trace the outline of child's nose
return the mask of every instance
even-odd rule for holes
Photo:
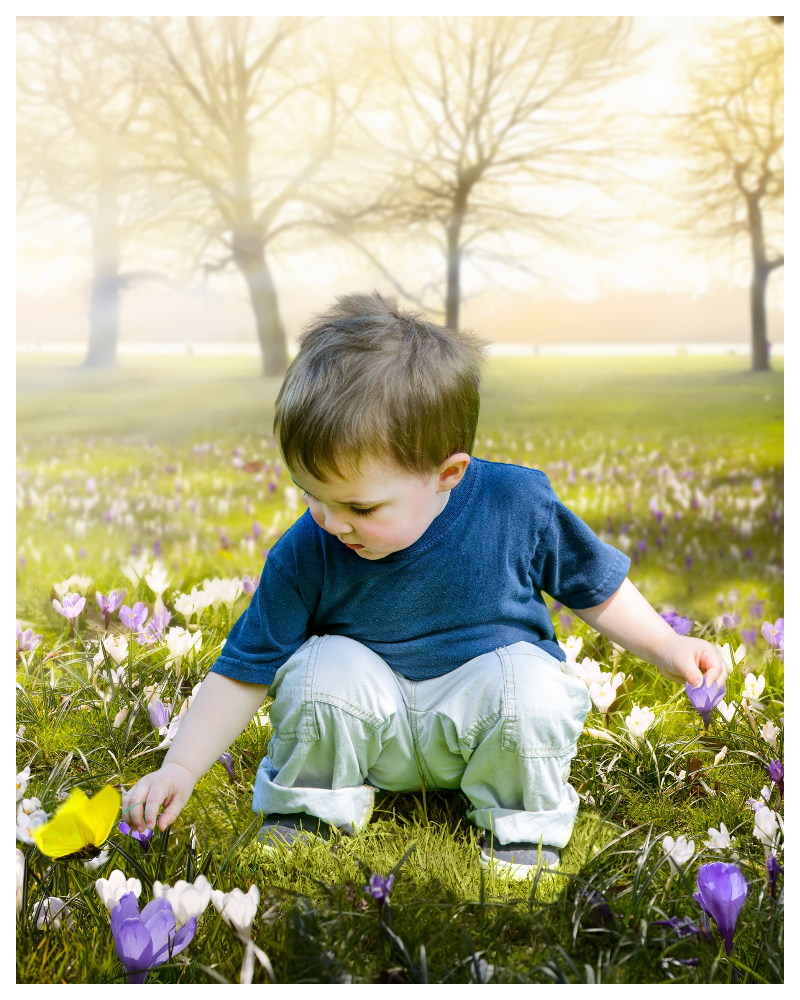
[[[340,515],[325,508],[323,514],[325,522],[325,528],[329,533],[340,535],[352,532],[352,525]]]

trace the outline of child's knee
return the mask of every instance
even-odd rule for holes
[[[381,727],[396,710],[396,687],[391,670],[383,659],[362,643],[340,634],[310,638],[286,663],[277,676],[276,700],[270,714],[276,729],[295,716],[305,718],[305,724],[298,727],[310,734],[318,729],[313,720],[321,706],[337,709],[362,720],[371,727]]]
[[[526,756],[570,757],[574,754],[579,736],[591,706],[590,696],[584,683],[575,677],[555,658],[526,643],[514,644],[529,648],[497,650],[504,665],[505,703],[504,747]]]

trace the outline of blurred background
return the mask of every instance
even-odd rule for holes
[[[19,236],[17,342],[20,352],[62,352],[90,366],[112,366],[125,352],[201,352],[258,357],[267,375],[280,375],[302,325],[337,293],[374,286],[453,325],[468,326],[503,350],[639,350],[747,351],[758,369],[782,346],[783,35],[782,18],[356,18],[211,18],[23,17],[18,19],[18,128]]]
[[[302,328],[338,294],[374,288],[451,326],[469,327],[490,343],[475,455],[544,469],[564,502],[633,559],[632,577],[652,602],[705,617],[723,610],[758,642],[749,610],[778,617],[782,610],[783,440],[783,18],[698,18],[490,17],[476,18],[20,17],[18,32],[18,614],[38,627],[62,627],[48,599],[79,582],[85,591],[130,585],[147,601],[146,569],[159,565],[173,595],[215,575],[255,578],[275,541],[304,510],[272,437],[272,404]]]

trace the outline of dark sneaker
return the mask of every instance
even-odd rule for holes
[[[292,845],[297,842],[307,844],[318,837],[328,843],[330,829],[328,824],[318,818],[305,814],[289,814],[287,815],[271,815],[265,818],[264,824],[257,835],[258,839],[268,851],[273,851],[279,846],[291,850]]]
[[[483,868],[493,866],[494,871],[498,874],[522,881],[530,874],[535,874],[539,861],[539,845],[525,842],[502,844],[494,836],[490,839],[488,830],[483,832],[488,842],[480,852],[479,863]],[[542,869],[556,870],[560,865],[560,850],[555,847],[543,845],[541,849]]]

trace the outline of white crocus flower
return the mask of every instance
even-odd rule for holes
[[[583,637],[569,636],[563,644],[559,639],[558,645],[565,653],[567,661],[574,668],[577,663],[577,656],[583,645]]]
[[[737,665],[743,660],[746,655],[746,646],[741,643],[732,655],[730,645],[727,643],[723,645],[715,644],[725,662],[727,674],[730,676],[734,671],[735,665]]]
[[[604,713],[608,712],[611,705],[615,700],[617,696],[617,689],[612,683],[608,682],[600,684],[594,680],[589,687],[590,696],[595,706],[599,712]]]
[[[93,581],[91,577],[74,574],[70,577],[69,582],[79,593],[82,597],[86,597],[88,591]]]
[[[231,611],[238,597],[243,593],[242,579],[236,578],[231,579],[224,579],[220,581],[219,592],[222,603]]]
[[[668,858],[672,871],[677,873],[679,866],[685,866],[690,861],[694,854],[694,840],[687,841],[685,835],[680,835],[676,840],[669,836],[665,837],[663,841],[663,849]]]
[[[123,725],[127,718],[129,713],[129,708],[126,707],[117,712],[114,718],[113,723],[113,728],[116,729],[120,728]]]
[[[132,891],[137,898],[141,895],[142,885],[140,880],[133,878],[127,878],[121,870],[115,868],[107,878],[96,879],[95,886],[98,895],[109,913],[124,895]]]
[[[196,609],[195,603],[190,595],[180,594],[173,597],[173,606],[176,612],[182,615],[188,624]]]
[[[732,703],[729,705],[723,700],[716,706],[718,710],[726,720],[729,723],[734,716],[736,711],[736,706]]]
[[[629,716],[626,717],[625,722],[628,730],[632,737],[636,739],[641,739],[649,728],[655,723],[655,714],[650,707],[634,705]]]
[[[47,822],[47,813],[41,807],[41,801],[37,798],[23,799],[17,811],[16,826],[16,839],[29,844],[34,844],[33,830]]]
[[[162,742],[157,745],[157,748],[168,748],[172,743],[178,731],[182,720],[182,716],[178,715],[171,720],[169,726],[159,730],[159,734],[164,736]]]
[[[742,697],[742,701],[756,701],[763,691],[766,684],[766,680],[764,675],[759,676],[754,673],[749,673],[745,678],[745,682]]]
[[[765,806],[756,811],[753,835],[767,848],[773,848],[777,846],[777,838],[779,830],[779,820],[775,811]]]
[[[217,576],[213,580],[205,579],[203,583],[203,589],[209,600],[211,605],[216,613],[222,601],[222,594],[221,590],[222,582]]]
[[[601,668],[599,663],[589,658],[584,658],[579,665],[576,661],[573,667],[577,678],[582,679],[588,688],[594,682],[600,683],[601,677]]]
[[[211,890],[211,900],[217,912],[221,913],[224,920],[242,937],[249,937],[252,924],[256,914],[260,900],[260,892],[256,885],[252,885],[246,894],[236,887],[231,893],[224,893],[219,890]]]
[[[24,879],[25,857],[22,851],[16,847],[16,912],[20,914],[22,907],[23,883]]]
[[[171,904],[177,926],[181,926],[194,916],[199,919],[210,903],[212,890],[210,882],[203,875],[199,875],[193,884],[181,879],[172,886],[157,881],[153,883],[153,894],[155,898],[164,897]]]
[[[214,592],[203,589],[198,590],[197,586],[193,586],[190,597],[195,607],[195,613],[199,616],[213,603],[214,597]]]
[[[726,850],[730,848],[733,842],[735,844],[735,838],[731,838],[727,829],[723,821],[719,830],[709,827],[708,832],[710,840],[704,842],[704,846],[716,850]]]
[[[202,632],[198,631],[193,633],[179,626],[175,626],[170,628],[166,635],[166,641],[170,655],[167,662],[173,662],[178,671],[184,658],[198,653],[202,645]]]
[[[762,738],[774,749],[777,749],[777,741],[780,729],[774,725],[770,720],[762,725],[760,730]]]
[[[16,801],[18,802],[24,797],[30,778],[31,769],[29,764],[20,772],[16,775]]]
[[[129,653],[129,641],[127,636],[117,635],[107,635],[103,641],[103,647],[111,658],[115,661],[118,666],[124,661],[128,659]],[[93,662],[97,665],[104,660],[100,652],[100,661],[95,657]]]
[[[48,929],[59,929],[63,920],[70,930],[74,930],[74,925],[71,915],[70,907],[66,905],[65,901],[58,897],[48,896],[35,905],[32,912],[32,916],[35,920],[37,929],[42,930],[44,926]]]
[[[154,613],[160,613],[165,608],[161,597],[168,585],[168,579],[163,564],[157,559],[150,573],[145,576],[145,581],[155,596]]]
[[[65,594],[71,592],[71,582],[69,579],[64,581],[53,583],[53,589],[60,601],[63,601]]]
[[[717,766],[722,763],[728,752],[728,746],[724,746],[714,758],[713,766]]]
[[[122,572],[131,582],[134,587],[138,586],[139,582],[145,575],[148,565],[148,559],[144,556],[137,558],[132,558],[122,566]]]

